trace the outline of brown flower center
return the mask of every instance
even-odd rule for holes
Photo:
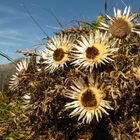
[[[61,61],[62,60],[64,56],[64,52],[62,48],[59,48],[55,50],[53,54],[53,59],[56,61]]]
[[[96,47],[92,46],[93,47],[88,47],[86,50],[86,57],[89,59],[94,59],[99,53],[98,49]]]
[[[93,107],[97,105],[97,102],[94,94],[92,90],[91,89],[87,89],[84,93],[82,93],[81,101],[83,106],[86,107]]]
[[[113,20],[111,26],[110,24],[109,30],[112,35],[113,36],[117,38],[122,39],[124,38],[131,33],[131,28],[128,22],[123,19],[119,18],[120,19],[115,19]]]

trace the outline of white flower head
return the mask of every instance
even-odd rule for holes
[[[20,81],[25,74],[26,74],[30,60],[30,59],[27,58],[21,61],[22,62],[17,63],[16,70],[17,68],[17,73],[16,71],[15,76],[14,74],[10,80],[9,87],[11,90],[15,90],[18,86]]]
[[[94,82],[92,79],[90,80],[88,85],[86,85],[85,81],[82,79],[78,79],[72,82],[75,84],[72,87],[71,85],[71,90],[68,90],[67,94],[66,92],[66,97],[73,99],[75,101],[70,102],[65,105],[66,109],[74,109],[70,114],[71,117],[79,115],[78,120],[82,120],[83,123],[89,123],[93,120],[92,119],[96,118],[97,121],[99,121],[99,118],[102,118],[102,113],[109,115],[106,109],[114,109],[110,106],[110,102],[103,99],[104,97],[103,89],[101,88],[102,87],[98,88],[98,83],[94,83]]]
[[[69,36],[64,35],[63,37],[62,35],[57,37],[51,38],[53,39],[49,42],[48,43],[44,51],[41,52],[42,57],[44,61],[43,63],[46,64],[46,69],[50,71],[51,72],[52,72],[57,69],[62,68],[64,68],[64,64],[65,66],[69,60],[70,62],[71,56],[70,54],[71,50],[71,49],[73,45],[74,40]]]
[[[96,67],[97,69],[98,65],[99,65],[107,63],[110,61],[114,61],[111,59],[111,55],[116,51],[116,49],[112,47],[116,44],[115,43],[113,40],[109,40],[110,37],[108,33],[107,32],[103,33],[101,33],[99,30],[95,31],[95,35],[94,35],[91,33],[89,37],[87,37],[81,36],[81,40],[77,40],[78,44],[75,44],[73,50],[73,60],[72,65],[73,63],[76,67],[77,66],[82,69],[90,69],[90,72],[92,72],[93,68]]]
[[[117,40],[122,39],[128,38],[131,33],[136,33],[140,35],[140,31],[136,28],[137,23],[135,23],[136,14],[133,14],[129,11],[131,11],[130,6],[129,7],[125,7],[123,14],[122,11],[119,9],[116,10],[114,7],[114,17],[111,18],[111,17],[107,15],[107,17],[108,17],[110,21],[109,24],[101,23],[103,27],[99,27],[102,29],[107,30],[111,33],[113,37],[119,39]]]

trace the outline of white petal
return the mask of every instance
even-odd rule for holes
[[[125,16],[127,11],[127,6],[126,6],[123,13],[123,16]]]
[[[129,5],[128,10],[126,16],[127,17],[129,17],[130,11],[131,10]]]
[[[102,107],[101,106],[99,107],[100,109],[101,110],[106,114],[109,115],[107,111]]]
[[[118,16],[117,15],[115,7],[114,10],[114,17]]]
[[[99,123],[99,118],[98,113],[95,109],[95,113],[96,119]]]
[[[81,36],[82,39],[84,44],[86,45],[84,46],[88,46],[89,44],[89,43],[85,37]]]

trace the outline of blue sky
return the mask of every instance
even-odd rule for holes
[[[45,36],[45,34],[39,29],[26,12],[22,5],[22,0],[0,0],[0,51],[2,51],[8,55],[12,58],[14,59],[24,56],[15,52],[18,50],[34,49],[37,45],[42,43],[42,40]],[[70,27],[74,24],[73,20],[78,19],[84,20],[85,19],[89,21],[97,19],[96,18],[96,17],[104,12],[104,0],[24,0],[27,8],[31,13],[32,15],[44,30],[50,37],[54,37],[54,31],[55,33],[60,27],[53,16],[47,11],[53,11],[53,12],[61,22],[64,28]],[[129,5],[132,7],[132,11],[139,11],[140,9],[140,0],[126,0],[120,1],[122,0],[107,0],[108,6],[108,14],[111,15],[113,14],[113,7],[122,8],[123,10],[125,6],[124,6],[123,2],[127,5]],[[0,57],[0,63],[8,63],[9,61],[1,56]]]

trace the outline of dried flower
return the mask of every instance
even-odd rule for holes
[[[73,44],[73,40],[70,36],[66,36],[65,34],[64,38],[62,35],[57,37],[52,38],[52,42],[51,40],[47,45],[45,50],[41,52],[42,57],[44,61],[43,63],[46,64],[46,68],[48,71],[49,69],[51,73],[52,72],[56,69],[60,68],[64,68],[64,65],[66,65],[66,62],[70,60],[71,56],[70,57],[70,52]]]
[[[113,40],[109,40],[109,36],[110,37],[107,33],[108,32],[102,33],[98,30],[95,32],[95,36],[91,33],[89,37],[90,38],[87,38],[83,36],[81,36],[81,41],[77,39],[78,45],[74,45],[73,52],[73,57],[74,61],[71,63],[78,67],[84,69],[90,69],[90,72],[92,72],[93,68],[96,67],[101,64],[105,64],[105,62],[113,61],[110,57],[116,50],[116,48],[111,47],[115,45],[115,42]]]
[[[103,90],[102,88],[98,88],[98,84],[93,81],[94,80],[90,78],[88,86],[83,79],[78,79],[72,82],[75,84],[72,87],[71,85],[71,90],[68,90],[67,94],[66,92],[66,97],[73,99],[74,101],[71,102],[66,104],[66,109],[74,108],[74,112],[73,110],[70,114],[70,116],[74,117],[73,116],[79,115],[79,116],[78,120],[82,119],[82,122],[90,123],[94,117],[95,116],[97,121],[99,121],[99,117],[102,118],[102,112],[108,115],[108,111],[107,113],[106,109],[111,109],[113,108],[109,105],[109,101],[107,101],[103,99],[104,97]]]
[[[11,79],[9,84],[9,88],[12,90],[15,90],[18,86],[20,81],[26,73],[28,68],[29,63],[29,59],[27,58],[18,63],[17,64],[16,68],[18,72],[16,74],[15,72],[15,76],[14,74]]]
[[[137,25],[139,25],[134,22],[134,21],[136,17],[136,14],[131,14],[130,16],[130,5],[129,7],[125,7],[123,14],[122,14],[120,9],[117,9],[117,11],[114,7],[114,17],[111,18],[111,17],[107,15],[108,19],[109,17],[110,22],[109,24],[101,23],[103,26],[104,27],[100,27],[101,29],[108,30],[112,35],[114,37],[118,39],[124,39],[133,32],[139,34],[140,34],[140,31],[136,28],[134,27]]]

